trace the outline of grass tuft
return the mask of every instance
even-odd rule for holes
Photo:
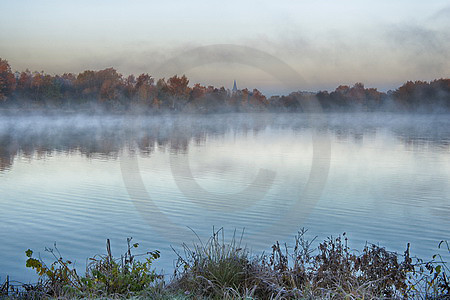
[[[167,282],[152,269],[152,262],[160,257],[159,251],[151,251],[135,256],[131,251],[139,246],[131,243],[131,238],[127,239],[128,251],[118,259],[112,257],[109,239],[106,254],[91,258],[84,276],[79,276],[71,261],[64,260],[56,247],[46,250],[53,254],[55,261],[49,265],[40,259],[34,258],[31,250],[26,251],[27,267],[35,269],[39,276],[39,281],[35,284],[18,284],[8,279],[0,286],[0,299],[35,299],[50,298],[67,299],[78,298],[111,299],[125,298],[142,299],[324,299],[450,299],[449,268],[441,256],[437,254],[429,261],[411,257],[409,243],[403,254],[394,253],[376,245],[366,244],[362,250],[358,252],[349,248],[347,234],[336,237],[330,237],[314,246],[316,238],[310,241],[305,239],[306,230],[302,229],[296,236],[292,247],[275,241],[269,254],[253,255],[242,243],[244,232],[237,236],[235,230],[230,241],[226,241],[223,228],[213,232],[212,236],[204,243],[200,238],[191,246],[184,244],[181,253],[176,252],[178,258],[173,278]],[[450,248],[447,241],[441,241],[438,247],[450,254]]]

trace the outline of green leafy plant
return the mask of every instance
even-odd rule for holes
[[[128,249],[126,253],[119,259],[114,259],[111,254],[109,239],[107,242],[107,254],[91,258],[85,276],[82,280],[85,289],[91,293],[120,294],[139,292],[149,287],[156,279],[161,278],[161,276],[156,274],[152,267],[153,261],[160,257],[160,251],[153,251],[138,255],[132,255],[131,248],[138,248],[139,243],[130,244],[131,238],[127,239]],[[138,261],[135,256],[145,256],[144,261]]]
[[[64,288],[71,287],[77,289],[82,289],[82,282],[80,277],[77,273],[70,260],[64,260],[55,244],[54,245],[54,249],[50,248],[45,249],[46,251],[51,253],[56,260],[48,266],[42,259],[33,258],[33,251],[29,249],[24,253],[27,255],[26,267],[34,269],[39,276],[49,294],[54,295],[61,294]]]
[[[408,284],[411,290],[411,294],[415,296],[419,296],[426,299],[450,299],[450,269],[441,254],[434,254],[431,261],[425,261],[418,258]],[[438,245],[438,249],[442,249],[450,255],[450,246],[448,241],[442,240]]]
[[[138,248],[138,243],[131,244],[132,238],[127,238],[127,245],[128,247],[126,253],[116,260],[111,254],[110,239],[107,240],[107,255],[98,255],[90,259],[84,276],[79,276],[71,261],[63,259],[55,244],[54,249],[45,248],[47,251],[53,254],[55,260],[52,264],[48,265],[40,258],[33,257],[33,251],[29,249],[25,252],[27,257],[26,266],[35,270],[39,277],[39,281],[43,288],[44,294],[58,297],[62,295],[81,296],[94,296],[120,294],[121,295],[131,294],[145,290],[158,279],[163,278],[152,269],[153,262],[160,257],[160,252],[156,250],[136,255],[132,254],[132,249]],[[136,259],[140,257],[143,259]]]

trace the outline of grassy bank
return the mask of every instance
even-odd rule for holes
[[[173,276],[167,279],[156,272],[151,264],[160,257],[159,251],[151,251],[138,254],[133,254],[138,248],[138,244],[127,238],[128,250],[119,258],[113,258],[108,240],[105,255],[98,255],[91,258],[84,274],[80,274],[72,265],[72,261],[64,260],[56,247],[46,250],[53,254],[55,260],[50,263],[35,257],[32,250],[26,250],[27,261],[26,266],[35,270],[40,277],[36,284],[21,284],[5,281],[0,288],[0,296],[7,299],[76,298],[137,298],[160,299],[450,299],[449,268],[438,254],[429,261],[411,257],[409,243],[404,253],[400,254],[389,252],[385,248],[368,244],[360,251],[349,249],[346,235],[331,237],[321,242],[309,241],[304,238],[305,230],[299,232],[292,247],[276,242],[272,247],[271,253],[257,255],[249,252],[243,244],[241,236],[233,235],[230,242],[225,242],[223,230],[215,231],[208,241],[200,241],[192,246],[184,244],[182,253],[177,252],[178,258]],[[441,241],[438,246],[450,252],[449,244],[445,241]]]

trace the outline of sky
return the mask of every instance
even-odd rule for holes
[[[333,0],[223,1],[205,0],[183,1],[144,1],[140,0],[122,1],[111,0],[69,1],[1,0],[0,5],[0,57],[8,60],[13,70],[43,71],[53,74],[114,67],[123,75],[147,73],[157,78],[175,74],[165,74],[159,66],[174,57],[189,59],[185,52],[210,46],[226,44],[245,47],[251,56],[259,51],[282,62],[297,72],[302,79],[288,84],[262,66],[239,59],[240,52],[230,52],[226,60],[221,56],[210,64],[194,66],[178,71],[186,74],[192,83],[231,87],[235,78],[239,87],[257,88],[270,95],[295,90],[332,90],[341,84],[351,85],[357,82],[385,91],[397,87],[407,80],[428,80],[450,77],[450,2],[442,0],[421,1],[417,0],[378,1],[348,0],[337,1]]]

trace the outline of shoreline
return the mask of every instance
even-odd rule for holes
[[[225,235],[223,229],[219,229],[206,241],[200,241],[192,245],[182,244],[183,252],[175,252],[178,257],[172,277],[161,275],[153,268],[153,263],[164,254],[155,249],[137,254],[133,254],[140,246],[129,238],[127,240],[127,251],[119,258],[112,257],[109,239],[106,244],[106,253],[90,258],[85,275],[77,271],[70,260],[62,257],[57,248],[45,248],[55,257],[53,262],[46,262],[33,255],[33,251],[29,249],[25,252],[27,259],[26,266],[36,271],[39,276],[38,282],[34,284],[15,284],[8,278],[4,283],[0,283],[0,299],[56,298],[71,299],[87,298],[182,299],[365,299],[446,299],[450,296],[449,267],[440,255],[436,254],[428,261],[411,256],[409,242],[403,254],[388,251],[383,247],[367,243],[361,251],[348,248],[348,238],[345,233],[336,237],[330,237],[321,242],[305,239],[306,229],[301,229],[295,237],[294,248],[278,242],[273,244],[271,253],[257,255],[249,251],[243,244],[243,234],[237,235],[235,231],[229,242],[225,242]],[[437,248],[450,253],[448,241],[440,241]]]

